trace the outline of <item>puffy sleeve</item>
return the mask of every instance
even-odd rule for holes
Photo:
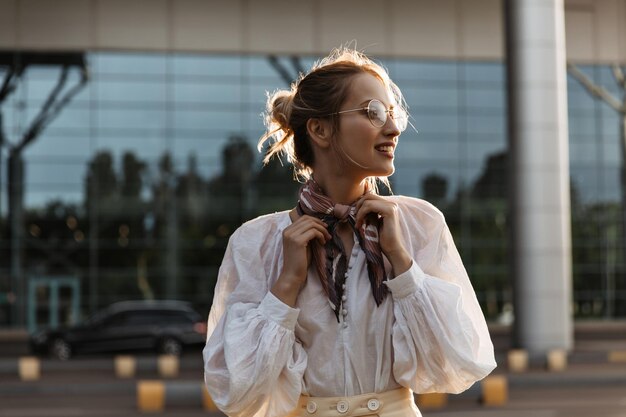
[[[206,347],[203,351],[205,383],[208,391],[216,405],[228,416],[281,416],[293,409],[296,405],[302,389],[302,379],[307,363],[306,353],[295,337],[294,332],[299,310],[289,307],[269,292],[272,284],[259,249],[272,237],[267,235],[270,231],[245,224],[232,235],[219,271],[213,304],[209,315]]]
[[[392,333],[394,352],[393,374],[398,383],[418,393],[437,392],[459,393],[469,388],[473,383],[489,374],[496,366],[493,347],[485,320],[474,291],[448,228],[441,212],[425,201],[405,198],[399,205],[407,233],[406,242],[413,259],[411,269],[386,282],[393,298],[395,322]]]

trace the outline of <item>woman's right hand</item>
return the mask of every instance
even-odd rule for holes
[[[278,279],[272,288],[272,293],[282,301],[294,308],[297,295],[306,282],[308,267],[312,259],[310,241],[317,239],[320,244],[323,245],[332,238],[325,223],[320,219],[304,214],[283,230],[283,267]]]

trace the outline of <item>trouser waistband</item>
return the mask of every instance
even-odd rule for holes
[[[401,388],[381,393],[372,393],[346,397],[319,397],[301,396],[299,400],[297,408],[287,417],[346,417],[369,416],[392,417],[418,416],[420,415],[414,403],[412,392],[406,388]]]

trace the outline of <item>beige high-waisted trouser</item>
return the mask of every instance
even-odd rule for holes
[[[301,396],[297,408],[286,417],[403,417],[421,417],[421,414],[415,405],[412,393],[408,388],[401,388],[386,392],[366,394],[348,397],[317,397]]]

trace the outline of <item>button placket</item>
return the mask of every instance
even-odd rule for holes
[[[345,328],[349,327],[346,321],[346,317],[348,313],[347,308],[346,310],[345,304],[347,300],[347,296],[345,292],[346,290],[346,283],[342,284],[343,294],[341,298],[341,304],[340,319],[341,327],[345,329]],[[348,272],[346,272],[346,280],[348,276]]]
[[[346,282],[356,261],[359,251],[356,234],[353,233],[354,243],[348,263],[347,269],[345,273],[344,279],[344,283],[342,285],[343,294],[340,301],[339,320],[340,326],[345,329],[349,326],[346,320],[348,313],[346,306],[347,297],[346,292]]]

